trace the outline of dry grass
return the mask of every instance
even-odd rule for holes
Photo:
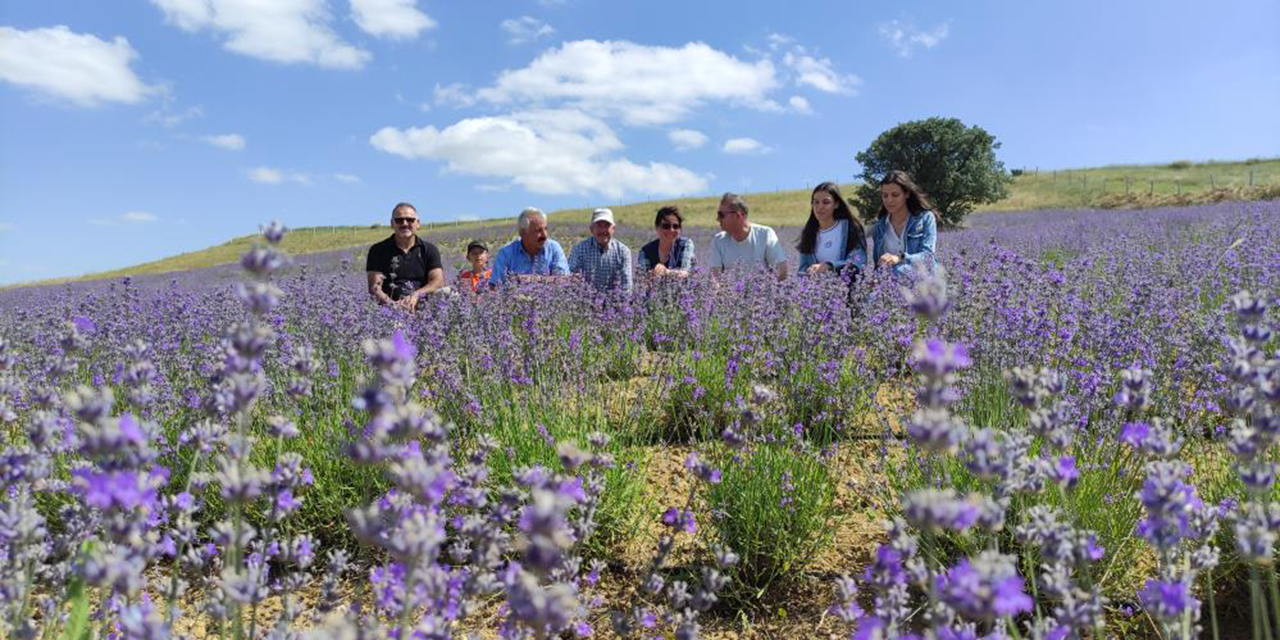
[[[1015,177],[1008,197],[979,210],[1008,211],[1093,207],[1106,208],[1129,208],[1202,204],[1231,200],[1271,199],[1280,195],[1280,159],[1258,159],[1241,162],[1172,163],[1156,165],[1118,165],[1094,168],[1030,172]]]

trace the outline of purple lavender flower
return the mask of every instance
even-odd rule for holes
[[[972,363],[966,346],[958,343],[954,344],[937,339],[929,339],[917,345],[913,354],[917,370],[928,376],[935,377],[941,377],[969,367]]]
[[[945,409],[921,409],[916,411],[907,423],[906,430],[919,446],[928,451],[939,453],[954,453],[965,439],[967,428],[963,421]]]
[[[1153,579],[1149,579],[1139,595],[1140,601],[1145,609],[1154,616],[1167,620],[1175,620],[1181,617],[1183,613],[1192,610],[1198,610],[1200,603],[1192,594],[1190,585],[1184,582],[1169,582]]]
[[[1122,429],[1120,436],[1121,441],[1131,445],[1137,450],[1148,455],[1164,458],[1175,457],[1182,447],[1182,439],[1175,436],[1170,429],[1157,419],[1150,423],[1136,422],[1126,423]]]
[[[953,489],[937,490],[926,489],[915,491],[904,498],[904,515],[912,525],[929,532],[939,532],[943,530],[950,530],[962,532],[967,530],[977,523],[980,512],[976,499],[959,498]]]
[[[1055,460],[1052,466],[1051,476],[1056,483],[1065,489],[1069,489],[1074,487],[1080,477],[1080,473],[1076,466],[1074,456],[1061,456]]]
[[[1018,574],[1011,558],[992,551],[984,551],[975,558],[962,560],[943,574],[935,578],[934,586],[939,598],[958,613],[973,621],[990,621],[1031,610],[1033,602],[1023,591],[1023,580]]]
[[[694,533],[696,530],[696,520],[692,511],[671,507],[662,514],[661,519],[663,524],[674,529],[683,531],[686,533]]]

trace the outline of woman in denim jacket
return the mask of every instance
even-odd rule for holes
[[[876,268],[885,267],[891,268],[896,275],[912,276],[920,270],[933,268],[937,236],[937,223],[926,195],[905,171],[895,170],[890,172],[880,181],[882,206],[873,230],[873,258]]]
[[[800,256],[799,272],[803,274],[814,274],[828,272],[840,272],[852,268],[855,277],[866,265],[865,231],[860,221],[854,216],[836,184],[832,182],[823,182],[813,189],[811,200],[811,213],[803,229],[797,246]]]

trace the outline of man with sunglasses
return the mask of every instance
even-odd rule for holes
[[[751,223],[748,219],[748,207],[740,195],[725,192],[717,210],[717,218],[722,231],[713,237],[711,249],[710,265],[713,273],[720,273],[729,268],[742,268],[757,269],[763,266],[776,271],[780,280],[785,279],[787,272],[786,252],[773,229],[767,226]]]
[[[369,294],[381,304],[392,305],[410,310],[415,309],[423,297],[444,287],[445,281],[439,250],[435,245],[420,238],[416,233],[420,223],[415,206],[402,202],[393,207],[391,223],[394,232],[390,237],[373,245],[368,252],[366,266]]]

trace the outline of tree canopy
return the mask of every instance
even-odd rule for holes
[[[943,225],[956,226],[979,204],[994,202],[1006,196],[1008,183],[1012,180],[994,153],[1001,146],[990,133],[977,126],[966,126],[959,119],[935,117],[922,120],[902,123],[884,132],[866,149],[854,156],[862,167],[862,184],[851,201],[867,219],[876,217],[881,207],[879,189],[881,179],[892,169],[907,171],[936,207],[935,214]]]

